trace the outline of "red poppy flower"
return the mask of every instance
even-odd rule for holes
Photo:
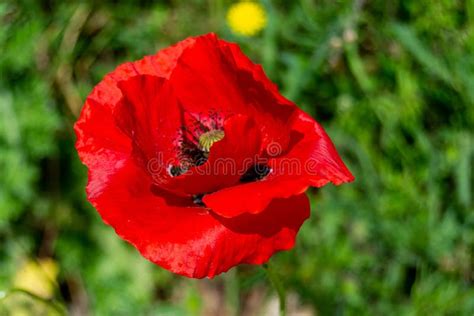
[[[103,79],[88,97],[75,128],[79,157],[89,169],[87,195],[106,223],[112,226],[119,236],[133,244],[147,259],[173,272],[190,277],[212,277],[240,263],[263,264],[274,252],[292,248],[298,230],[309,214],[309,202],[304,192],[310,186],[320,187],[329,182],[336,184],[352,181],[353,177],[339,157],[333,145],[321,126],[308,115],[278,93],[277,87],[266,77],[260,66],[254,64],[242,53],[237,45],[220,40],[212,34],[187,39],[154,55],[135,62],[123,64]]]

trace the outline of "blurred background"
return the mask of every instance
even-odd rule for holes
[[[473,210],[474,108],[474,0],[394,0],[390,1],[338,0],[261,1],[259,11],[236,11],[235,2],[225,0],[165,1],[4,1],[0,2],[0,315],[54,315],[68,313],[75,315],[274,315],[277,311],[276,295],[259,266],[242,266],[212,280],[193,280],[179,277],[150,263],[106,226],[85,198],[86,169],[79,161],[74,148],[75,138],[72,127],[86,97],[95,84],[122,62],[139,59],[189,36],[213,32],[227,40],[237,42],[253,61],[262,64],[268,76],[279,86],[283,94],[313,115],[327,130],[357,180],[351,184],[308,191],[312,202],[312,216],[302,227],[294,249],[271,258],[288,292],[288,313],[296,315],[474,315],[474,214]]]

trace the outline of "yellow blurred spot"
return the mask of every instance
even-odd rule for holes
[[[234,33],[241,35],[248,36],[252,36],[256,34],[260,31],[266,26],[267,20],[266,13],[262,5],[258,3],[251,1],[242,1],[232,5],[228,11],[227,16],[227,21],[230,28]]]
[[[44,259],[39,259],[38,261],[30,260],[25,263],[17,272],[14,278],[14,287],[16,288],[25,290],[31,293],[46,299],[53,297],[55,284],[58,273],[58,267],[55,261],[49,258]]]

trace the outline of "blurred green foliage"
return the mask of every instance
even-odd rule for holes
[[[474,209],[473,205],[474,113],[474,0],[395,0],[391,1],[337,0],[263,1],[270,21],[263,33],[253,38],[236,37],[226,26],[224,17],[231,1],[122,1],[118,2],[22,1],[7,0],[0,3],[0,314],[11,312],[11,305],[5,304],[19,269],[28,258],[53,257],[59,266],[59,274],[52,299],[78,315],[194,315],[203,311],[205,303],[204,285],[223,289],[225,305],[229,314],[242,312],[247,298],[256,291],[273,294],[259,267],[241,267],[211,281],[190,280],[178,277],[149,263],[105,225],[85,198],[86,171],[76,157],[72,125],[85,97],[102,77],[122,62],[141,58],[186,37],[214,31],[227,40],[236,41],[254,61],[260,63],[286,96],[312,114],[325,126],[356,178],[352,184],[309,191],[313,207],[312,217],[302,228],[294,250],[276,255],[272,260],[290,293],[296,293],[301,303],[321,315],[360,314],[391,315],[474,315]]]

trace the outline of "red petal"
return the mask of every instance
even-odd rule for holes
[[[297,233],[301,225],[309,215],[309,202],[304,194],[287,199],[279,199],[270,203],[266,210],[257,215],[244,215],[230,219],[225,219],[204,208],[194,207],[188,200],[171,196],[163,191],[152,193],[147,175],[129,161],[114,176],[109,179],[101,192],[89,198],[91,202],[98,210],[106,223],[110,224],[122,238],[130,242],[149,260],[175,273],[194,278],[211,277],[223,272],[240,263],[259,264],[265,263],[274,252],[292,248]],[[93,179],[92,185],[97,181]]]
[[[183,107],[189,112],[198,113],[202,112],[206,113],[210,110],[217,109],[225,113],[240,113],[245,114],[248,106],[244,101],[245,94],[241,90],[238,81],[237,74],[230,63],[228,57],[223,55],[219,48],[219,41],[214,34],[209,34],[200,37],[196,37],[194,45],[188,49],[180,56],[179,60],[170,77],[170,81]]]
[[[133,154],[139,163],[146,169],[149,165],[151,161],[158,159],[162,161],[171,163],[176,157],[176,152],[173,143],[181,126],[179,121],[180,111],[177,101],[172,92],[170,87],[164,79],[159,77],[146,75],[142,75],[133,77],[127,80],[119,82],[118,86],[124,97],[118,104],[113,114],[115,118],[116,123],[120,128],[130,139],[133,144]],[[162,175],[168,176],[164,167],[161,169]]]
[[[269,158],[268,163],[272,170],[271,174],[261,181],[247,183],[224,189],[205,196],[203,200],[206,205],[222,216],[227,217],[233,217],[245,213],[256,214],[264,210],[271,201],[276,198],[286,198],[303,193],[310,186],[320,187],[330,182],[336,185],[354,180],[353,176],[341,160],[331,141],[320,125],[308,115],[301,110],[292,132],[301,132],[293,138],[299,138],[287,154],[276,158]],[[233,203],[227,203],[230,199]]]
[[[132,147],[130,139],[120,129],[117,125],[113,113],[123,97],[122,91],[118,88],[118,83],[139,75],[150,75],[159,77],[168,78],[183,51],[195,42],[195,38],[189,38],[161,51],[153,56],[147,56],[141,60],[131,63],[122,64],[109,74],[98,84],[87,98],[79,118],[74,127],[77,139],[76,146],[80,158],[89,168],[89,173],[98,173],[105,177],[112,173],[119,161],[130,154]]]
[[[284,146],[288,140],[285,131],[282,127],[297,109],[295,105],[280,95],[276,87],[265,75],[260,66],[252,63],[235,45],[219,39],[213,34],[197,37],[193,46],[184,51],[170,77],[170,82],[180,102],[187,111],[198,113],[217,109],[225,114],[230,113],[247,115],[263,123],[259,125],[269,141],[277,141]]]

